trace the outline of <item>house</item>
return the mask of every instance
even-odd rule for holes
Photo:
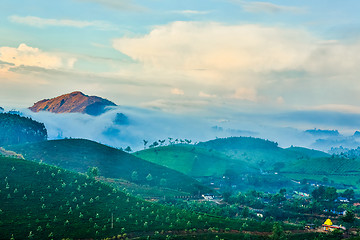
[[[331,231],[329,232],[336,230],[334,229],[345,230],[347,229],[341,225],[333,225],[332,221],[329,219],[327,219],[322,226],[324,231]]]
[[[210,194],[203,194],[202,196],[205,200],[209,201],[214,199],[215,196]]]
[[[305,229],[310,230],[316,229],[315,228],[315,224],[306,224],[305,227]]]
[[[346,198],[342,197],[338,197],[337,200],[338,202],[349,203],[350,201]]]

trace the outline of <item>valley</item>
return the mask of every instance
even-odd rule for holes
[[[194,239],[336,239],[347,238],[356,239],[360,226],[360,171],[360,162],[356,150],[338,148],[336,154],[302,147],[283,148],[273,141],[252,137],[229,137],[197,142],[186,139],[175,138],[161,139],[149,144],[146,139],[142,150],[133,151],[130,145],[125,148],[115,148],[92,140],[76,138],[47,139],[47,130],[43,124],[23,116],[21,112],[6,112],[0,114],[1,136],[0,161],[1,239]],[[324,231],[324,221],[332,220],[332,226],[344,226],[340,231]],[[121,115],[122,119],[128,121],[126,115]],[[128,123],[118,125],[126,128]]]

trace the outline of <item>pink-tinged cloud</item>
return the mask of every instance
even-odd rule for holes
[[[171,94],[176,95],[184,95],[184,91],[181,89],[177,88],[173,88],[172,90],[171,88]]]
[[[10,47],[0,47],[0,61],[9,63],[2,69],[6,71],[12,68],[21,66],[25,66],[38,67],[48,69],[73,68],[75,61],[76,63],[76,58],[70,57],[65,57],[60,54],[52,53],[43,51],[38,48],[31,47],[23,43],[16,48]]]

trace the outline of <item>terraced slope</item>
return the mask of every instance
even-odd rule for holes
[[[66,238],[79,239],[101,239],[114,236],[125,238],[124,233],[141,235],[149,233],[151,235],[154,231],[190,229],[195,228],[205,229],[212,227],[239,229],[245,221],[228,220],[218,217],[210,217],[203,214],[200,218],[198,214],[164,206],[149,203],[135,198],[118,191],[92,178],[55,167],[19,159],[0,157],[0,239],[62,239]],[[249,221],[249,229],[256,227],[259,223]],[[270,230],[272,225],[267,225],[265,229]]]
[[[301,148],[291,148],[285,149],[278,147],[277,143],[262,139],[247,137],[230,137],[228,138],[221,138],[205,142],[198,143],[197,145],[201,147],[214,150],[222,153],[233,159],[244,161],[253,165],[262,170],[269,170],[280,171],[284,167],[298,160],[312,158],[312,157],[327,156],[326,154],[318,151],[308,150]]]
[[[106,146],[92,141],[81,139],[66,139],[60,140],[45,141],[38,143],[13,146],[6,148],[23,155],[25,159],[39,162],[43,162],[52,165],[61,167],[75,172],[86,173],[90,167],[97,167],[100,175],[109,178],[121,178],[139,184],[143,184],[153,186],[160,186],[169,188],[192,194],[198,194],[198,192],[206,192],[209,190],[203,187],[199,182],[181,173],[156,164],[154,164],[117,149]]]
[[[190,176],[222,176],[228,169],[234,170],[239,173],[252,172],[256,171],[248,163],[241,161],[235,161],[223,154],[214,150],[199,147],[199,146],[181,144],[177,145],[172,145],[161,147],[147,149],[134,153],[133,155],[154,163],[179,171]]]

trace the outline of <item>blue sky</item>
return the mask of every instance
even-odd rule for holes
[[[141,107],[183,114],[198,114],[217,118],[217,114],[226,115],[238,111],[248,112],[331,111],[346,113],[360,113],[360,86],[358,82],[360,78],[360,35],[359,2],[354,0],[344,1],[336,0],[298,1],[192,0],[177,1],[169,0],[65,0],[61,1],[29,0],[3,1],[0,13],[0,105],[7,107],[28,107],[38,100],[78,90],[87,94],[105,97],[121,105]]]

